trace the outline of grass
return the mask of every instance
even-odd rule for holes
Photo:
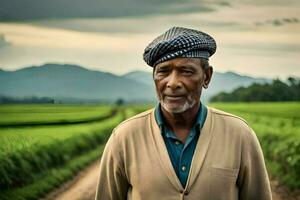
[[[258,137],[262,147],[266,161],[268,170],[273,176],[278,178],[282,183],[290,187],[291,189],[300,188],[300,112],[300,102],[285,102],[283,103],[219,103],[211,104],[210,106],[235,114],[245,119],[254,130]]]
[[[296,112],[300,110],[300,102],[263,102],[265,103],[259,102],[254,102],[252,103],[214,103],[209,105],[216,108],[218,108],[229,111],[233,113],[243,113],[247,114],[248,113],[252,115],[256,114],[261,116],[261,115],[269,117],[278,117],[291,119],[290,118],[300,119],[300,112]]]
[[[102,105],[79,105],[81,106],[75,105],[57,105],[51,104],[41,105],[33,104],[25,105],[19,104],[21,105],[0,105],[0,115],[4,117],[0,117],[0,125],[2,126],[6,125],[27,124],[51,123],[64,122],[76,122],[85,121],[107,115],[112,111],[112,106]]]
[[[0,158],[6,155],[26,149],[30,149],[37,145],[42,145],[40,146],[46,145],[67,139],[74,136],[79,135],[87,134],[101,130],[103,126],[106,126],[112,123],[115,124],[122,120],[122,116],[118,115],[117,116],[100,122],[87,123],[87,124],[72,125],[64,126],[66,125],[52,126],[44,126],[40,127],[40,126],[9,128],[0,128],[0,139],[1,143],[0,150]]]
[[[95,159],[100,157],[102,150],[113,128],[124,119],[136,114],[138,108],[134,106],[128,107],[119,107],[116,115],[101,121],[82,124],[35,126],[15,127],[13,126],[8,128],[0,127],[0,141],[2,142],[0,148],[0,199],[36,199],[41,197],[61,184],[72,177],[81,169]],[[9,107],[7,106],[0,108],[2,114],[11,109],[19,117],[18,122],[35,120],[38,112],[45,117],[47,113],[53,118],[45,118],[42,120],[56,121],[61,119],[60,114],[55,118],[55,112],[70,113],[65,116],[71,116],[71,113],[81,113],[80,117],[71,118],[76,120],[83,116],[91,117],[93,115],[92,106],[88,106],[88,111],[85,106],[78,106],[78,112],[76,112],[76,106],[59,106],[50,106],[30,105],[29,107],[33,108],[33,117],[26,119],[21,119],[30,113],[30,108],[23,105]],[[95,106],[98,115],[102,115],[112,109],[111,107],[105,108],[100,106]],[[11,118],[11,121],[16,122],[18,120]]]
[[[20,188],[16,188],[10,189],[0,193],[0,199],[5,200],[12,200],[10,199],[19,200],[31,200],[38,199],[42,197],[49,192],[54,188],[59,186],[71,178],[86,166],[92,162],[100,157],[103,151],[104,145],[100,145],[99,147],[69,161],[62,167],[53,168],[46,171],[40,174],[35,177],[35,181],[30,184]]]
[[[93,149],[98,145],[105,143],[113,128],[122,120],[122,116],[119,114],[114,117],[99,123],[94,123],[87,125],[79,125],[63,127],[48,127],[44,129],[32,130],[32,132],[26,132],[14,133],[15,130],[9,133],[1,133],[6,145],[1,147],[3,151],[0,155],[0,178],[0,186],[3,188],[7,188],[16,187],[28,184],[34,180],[34,175],[43,171],[48,168],[56,167],[62,165],[71,159],[88,151]],[[10,137],[17,137],[21,135],[22,136],[20,140],[9,140]],[[8,146],[9,141],[12,143]]]

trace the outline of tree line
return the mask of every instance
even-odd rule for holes
[[[19,103],[24,104],[30,104],[34,103],[39,104],[41,103],[42,104],[44,103],[51,104],[55,103],[55,100],[53,98],[45,97],[36,97],[34,96],[30,97],[18,98],[16,97],[0,96],[0,104],[15,104]]]
[[[212,102],[235,102],[240,101],[244,102],[261,101],[300,101],[300,79],[298,78],[289,77],[286,82],[284,82],[278,79],[273,80],[272,83],[267,83],[263,84],[255,83],[247,87],[240,87],[236,89],[231,92],[222,92],[214,96],[209,100]]]

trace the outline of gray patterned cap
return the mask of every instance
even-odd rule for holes
[[[173,27],[163,34],[154,39],[145,49],[144,52],[143,57],[145,61],[149,66],[153,67],[162,62],[175,58],[180,57],[199,58],[203,58],[207,60],[215,53],[216,49],[216,43],[214,39],[209,35],[203,32],[191,29],[180,27]]]

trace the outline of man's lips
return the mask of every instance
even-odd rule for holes
[[[164,95],[165,99],[173,101],[181,100],[182,99],[186,97],[183,95]]]

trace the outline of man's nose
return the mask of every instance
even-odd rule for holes
[[[169,76],[168,78],[167,87],[173,90],[174,90],[181,87],[180,78],[179,78],[177,73],[174,70]]]

